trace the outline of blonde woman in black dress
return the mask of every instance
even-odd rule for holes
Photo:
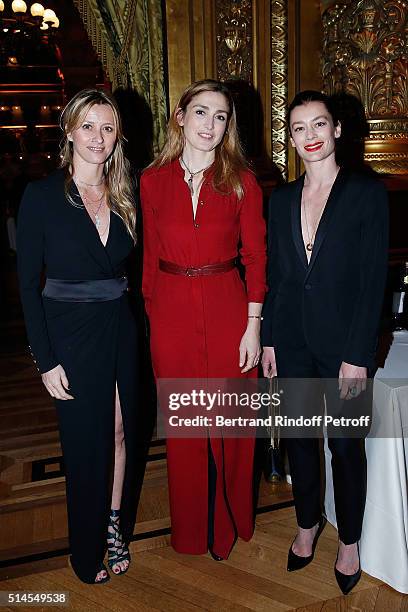
[[[135,460],[134,456],[137,397],[136,326],[128,304],[125,262],[135,243],[135,215],[127,164],[123,154],[121,122],[117,106],[111,95],[99,90],[83,90],[72,99],[62,113],[63,144],[61,168],[46,178],[29,185],[23,197],[18,224],[18,261],[21,296],[31,351],[46,388],[56,403],[66,475],[68,517],[72,567],[81,580],[88,583],[106,582],[110,577],[102,559],[108,546],[108,565],[117,575],[127,571],[130,561],[128,544],[133,532],[136,511]],[[40,283],[44,265],[46,277],[45,286],[41,294]]]

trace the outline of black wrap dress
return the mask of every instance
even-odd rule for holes
[[[117,382],[121,406],[126,448],[126,465],[121,508],[121,524],[125,541],[129,541],[133,533],[136,513],[135,459],[136,447],[137,375],[137,343],[136,324],[129,306],[125,277],[125,262],[133,247],[133,242],[119,216],[111,212],[109,235],[104,247],[95,226],[85,208],[75,208],[66,198],[64,192],[64,171],[58,170],[46,178],[28,185],[22,201],[18,222],[18,263],[20,290],[30,347],[39,372],[44,373],[61,363],[67,375],[73,400],[55,400],[57,410],[66,475],[68,518],[72,566],[80,580],[93,583],[105,553],[110,504],[114,453],[115,386]],[[46,278],[64,282],[72,281],[72,288],[80,295],[75,299],[49,299],[41,291],[41,276],[45,265]],[[124,287],[119,296],[106,295],[99,301],[95,281],[105,281]]]

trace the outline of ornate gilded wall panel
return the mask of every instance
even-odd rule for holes
[[[215,4],[216,20],[216,50],[217,78],[224,81],[235,78],[253,82],[253,66],[254,62],[253,43],[253,2],[249,0],[216,0]]]
[[[295,156],[289,154],[286,115],[288,96],[292,96],[300,88],[322,89],[319,59],[322,41],[320,7],[318,0],[166,0],[167,38],[167,49],[170,108],[174,105],[179,94],[190,81],[206,77],[213,77],[225,80],[239,79],[251,83],[258,94],[263,108],[263,144],[266,156],[276,164],[286,178],[296,178],[299,170],[295,163]]]
[[[288,44],[287,37],[288,19],[287,0],[273,0],[271,10],[271,68],[272,76],[271,87],[272,91],[271,100],[272,130],[272,160],[278,167],[285,178],[287,178],[288,166],[288,134],[286,117],[286,113],[288,93],[288,65],[287,60]]]
[[[168,83],[169,102],[170,109],[173,109],[183,90],[193,81],[206,78],[216,78],[215,55],[215,37],[214,0],[165,0]]]
[[[408,92],[407,78],[408,74],[408,55],[407,42],[408,2],[404,0],[360,0],[349,3],[337,3],[327,9],[323,14],[324,38],[323,63],[323,76],[325,88],[328,92],[345,91],[359,98],[364,106],[371,130],[366,143],[366,159],[377,171],[398,174],[408,174],[408,138],[407,134]]]

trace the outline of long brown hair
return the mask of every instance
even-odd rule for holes
[[[63,132],[63,136],[60,147],[61,151],[61,158],[60,167],[66,169],[65,188],[65,195],[69,202],[75,206],[79,205],[73,198],[71,191],[74,171],[73,164],[73,144],[68,138],[68,134],[78,128],[93,105],[107,105],[111,108],[114,118],[117,138],[114,149],[104,165],[104,172],[107,201],[109,208],[122,219],[131,237],[136,241],[136,212],[133,200],[129,168],[129,163],[123,152],[124,139],[120,114],[117,104],[113,97],[105,91],[96,89],[84,89],[77,93],[67,104],[61,114],[60,121],[60,126]]]
[[[219,92],[225,97],[229,109],[226,130],[221,142],[216,148],[212,181],[214,189],[222,193],[234,191],[240,200],[244,193],[241,174],[248,166],[244,156],[238,135],[234,102],[230,90],[222,83],[215,80],[208,79],[195,82],[184,91],[174,109],[168,123],[167,138],[161,153],[152,163],[150,167],[159,167],[178,159],[182,154],[185,142],[183,128],[179,125],[177,118],[181,113],[185,113],[188,106],[195,96],[203,92]]]

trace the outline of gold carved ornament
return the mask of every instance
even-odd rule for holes
[[[217,78],[222,81],[234,79],[241,79],[253,84],[254,56],[253,10],[256,10],[256,0],[215,0],[215,8],[217,19],[216,53],[217,63]],[[288,0],[274,0],[271,4],[271,51],[272,89],[271,93],[272,101],[272,159],[284,177],[287,177],[288,167],[288,157],[287,146],[288,142],[286,115],[288,92],[287,32],[288,22]]]
[[[216,47],[217,63],[217,78],[222,81],[237,78],[252,82],[253,78],[252,20],[252,2],[249,0],[220,0],[216,2],[217,26],[217,43]]]
[[[365,158],[375,170],[385,173],[400,174],[408,174],[408,138],[407,134],[408,90],[407,79],[408,65],[407,32],[408,2],[404,0],[360,0],[352,2],[338,2],[327,9],[322,15],[324,32],[323,55],[323,77],[325,89],[329,93],[346,92],[357,97],[364,106],[370,129],[370,135],[366,138]]]
[[[287,58],[288,50],[288,42],[287,37],[288,21],[287,0],[276,0],[272,3],[271,12],[271,109],[272,131],[272,160],[280,170],[284,178],[287,178],[288,172],[288,131],[286,115],[287,114],[288,92],[288,62]]]

